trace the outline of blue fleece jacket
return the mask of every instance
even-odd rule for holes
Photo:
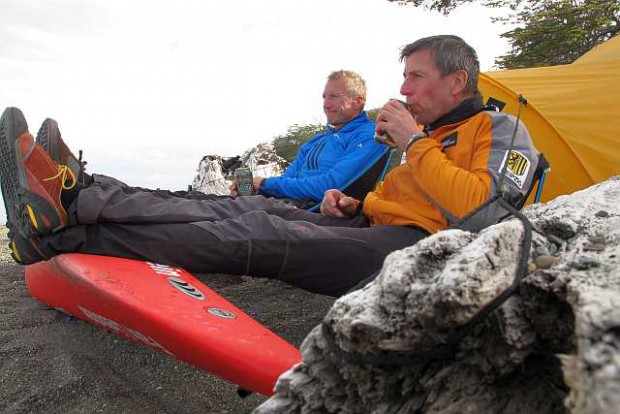
[[[375,162],[386,150],[385,146],[377,143],[374,139],[375,124],[363,112],[336,131],[328,124],[326,132],[318,134],[302,145],[296,158],[281,176],[266,178],[260,187],[259,193],[266,196],[299,200],[310,199],[317,201],[322,200],[325,191],[329,189],[340,189],[365,170],[370,164]]]

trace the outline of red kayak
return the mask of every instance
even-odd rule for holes
[[[293,346],[244,313],[187,272],[179,268],[128,259],[72,253],[57,256],[50,260],[26,267],[26,282],[32,296],[52,307],[85,320],[142,344],[156,349],[219,376],[244,388],[267,396],[272,395],[277,377],[301,360],[300,352]]]

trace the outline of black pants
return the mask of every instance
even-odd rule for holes
[[[312,292],[339,296],[379,269],[389,252],[413,245],[428,234],[419,228],[399,226],[369,226],[364,215],[348,219],[328,217],[298,209],[282,201],[258,196],[232,198],[224,197],[197,199],[175,196],[169,193],[103,184],[95,184],[82,190],[69,210],[71,225],[63,230],[43,237],[42,242],[58,252],[79,252],[139,259],[181,267],[191,272],[207,273],[212,272],[275,278]]]

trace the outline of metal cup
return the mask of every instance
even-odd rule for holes
[[[375,140],[380,143],[386,145],[393,148],[397,147],[397,145],[387,131],[379,130],[381,129],[376,129],[374,137]],[[409,110],[409,107],[407,103],[403,101],[397,99],[393,99],[400,103],[405,109]]]
[[[252,172],[249,168],[243,167],[238,167],[234,172],[234,178],[237,183],[237,191],[238,195],[243,196],[248,196],[253,195],[253,177]]]

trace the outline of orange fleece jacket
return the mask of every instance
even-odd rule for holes
[[[376,189],[366,196],[363,206],[363,212],[370,220],[372,225],[415,225],[433,233],[447,228],[447,219],[437,206],[438,205],[457,217],[461,217],[488,200],[491,186],[491,176],[488,171],[488,163],[493,139],[510,139],[510,137],[494,135],[492,120],[488,112],[484,111],[460,122],[440,127],[433,131],[428,139],[419,140],[412,145],[407,152],[407,162],[393,169]]]

